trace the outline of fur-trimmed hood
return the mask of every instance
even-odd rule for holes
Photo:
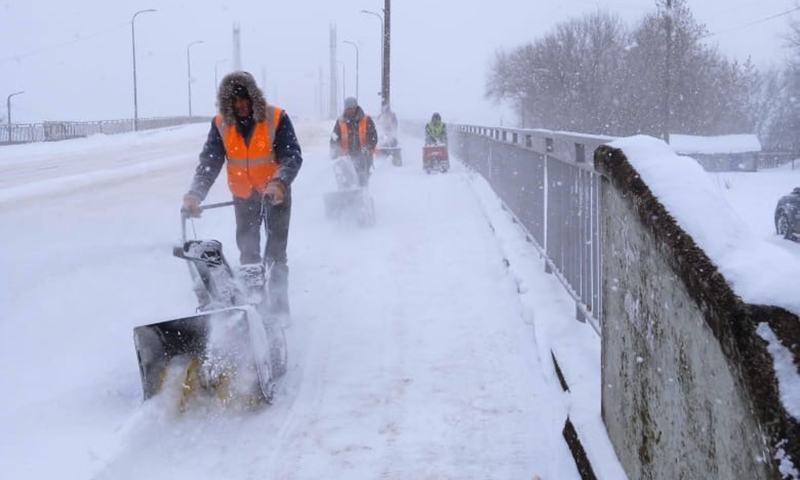
[[[237,71],[227,74],[221,81],[217,95],[217,102],[219,113],[222,115],[224,123],[231,125],[236,123],[235,111],[233,106],[234,98],[234,91],[238,85],[245,88],[252,101],[253,115],[254,122],[261,122],[266,120],[266,100],[263,93],[250,73],[243,71]]]

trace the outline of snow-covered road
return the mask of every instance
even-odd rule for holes
[[[800,257],[800,244],[784,240],[775,234],[774,213],[778,200],[783,196],[788,194],[795,188],[800,187],[800,168],[792,169],[791,163],[781,167],[757,172],[723,172],[710,174],[713,181],[740,217],[758,237],[764,238],[776,245],[791,252]]]
[[[0,156],[0,174],[7,195],[0,194],[0,222],[5,233],[0,262],[0,382],[0,471],[4,478],[195,479],[429,478],[437,479],[579,479],[561,431],[570,406],[535,335],[530,313],[504,260],[508,253],[491,224],[476,180],[457,163],[448,175],[424,175],[419,158],[420,142],[404,138],[404,167],[379,162],[371,184],[379,220],[374,228],[360,229],[330,223],[323,216],[322,196],[333,184],[327,153],[327,124],[299,128],[306,163],[295,185],[290,249],[292,325],[287,331],[290,366],[276,405],[255,413],[190,412],[179,416],[173,407],[157,400],[142,404],[131,330],[134,326],[191,313],[195,305],[184,265],[169,254],[179,232],[178,209],[206,133],[206,126],[185,127],[144,137],[140,134],[80,140],[42,154],[43,146],[14,147],[15,161]],[[541,298],[536,320],[582,329],[585,341],[594,342],[590,328],[571,321],[573,307],[552,277],[537,273]],[[196,224],[198,236],[222,239],[230,261],[236,260],[232,212],[209,211]],[[225,181],[218,181],[209,201],[227,200]],[[46,175],[25,164],[26,147],[34,154]],[[66,157],[79,158],[83,166],[61,167]],[[602,435],[587,442],[608,447]],[[613,457],[606,466],[606,470],[619,471]],[[599,348],[591,347],[592,361],[599,361]],[[581,379],[596,389],[600,379]]]

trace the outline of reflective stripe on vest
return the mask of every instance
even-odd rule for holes
[[[340,135],[340,146],[343,154],[348,154],[350,150],[349,128],[347,122],[342,118],[339,119]],[[367,132],[368,116],[364,115],[360,121],[358,126],[359,142],[362,149],[367,142]]]
[[[236,125],[228,125],[224,123],[221,115],[216,115],[215,122],[223,142],[227,159],[228,184],[231,192],[235,197],[248,198],[254,190],[263,193],[269,180],[274,176],[278,169],[273,150],[273,144],[282,109],[271,106],[266,106],[266,120],[255,124],[253,128],[249,145],[239,132]]]

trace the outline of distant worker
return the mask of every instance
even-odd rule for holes
[[[360,187],[367,186],[370,173],[373,163],[373,159],[378,141],[378,137],[375,124],[371,118],[367,116],[358,104],[356,99],[352,97],[347,97],[344,104],[345,108],[343,115],[338,120],[334,128],[330,143],[333,158],[345,155],[349,156],[358,175]]]
[[[447,136],[446,127],[441,119],[441,115],[437,112],[432,115],[432,119],[426,126],[425,145],[447,145]]]
[[[274,314],[289,314],[287,248],[292,199],[291,186],[302,164],[302,154],[290,118],[281,108],[267,104],[264,95],[251,74],[243,71],[229,73],[222,81],[217,96],[219,114],[214,118],[189,191],[183,197],[183,208],[193,216],[199,216],[202,210],[200,204],[215,181],[227,159],[227,182],[233,197],[236,225],[236,239],[240,254],[240,270],[249,288],[263,289],[265,282],[264,264],[270,270],[269,283],[270,308]],[[268,238],[263,261],[260,250],[260,230],[264,220],[262,208],[266,209]]]
[[[386,107],[378,118],[378,122],[380,126],[381,134],[381,146],[393,148],[398,145],[397,136],[398,122],[396,114]]]

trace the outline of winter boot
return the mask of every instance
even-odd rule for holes
[[[265,283],[266,283],[264,266],[260,263],[249,264],[239,265],[238,274],[247,303],[254,304],[259,304],[263,298]]]

